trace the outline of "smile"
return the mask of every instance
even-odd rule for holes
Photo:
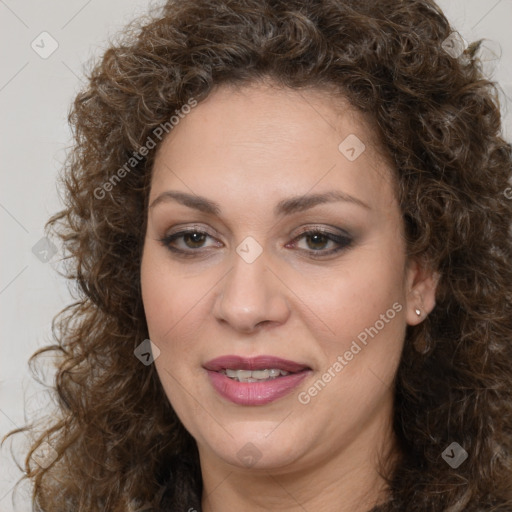
[[[231,355],[217,358],[206,363],[204,367],[207,371],[210,383],[216,392],[223,398],[238,405],[250,406],[265,405],[289,394],[307,376],[311,373],[312,369],[303,364],[271,356],[260,356],[253,358],[245,358],[238,356]]]

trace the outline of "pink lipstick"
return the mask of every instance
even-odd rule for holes
[[[215,390],[224,398],[236,404],[249,406],[258,405],[264,405],[274,401],[290,393],[312,371],[307,365],[267,355],[250,358],[230,355],[216,358],[206,363],[204,367],[207,371],[210,382]]]

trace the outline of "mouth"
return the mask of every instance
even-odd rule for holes
[[[260,356],[253,358],[246,358],[232,355],[230,356],[222,356],[207,362],[204,366],[208,373],[213,386],[224,398],[241,405],[262,405],[275,400],[287,394],[294,388],[311,372],[311,368],[304,364],[271,356]]]

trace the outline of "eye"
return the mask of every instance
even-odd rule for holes
[[[184,256],[194,256],[193,252],[198,252],[197,249],[202,249],[207,246],[204,245],[207,238],[214,238],[208,233],[195,228],[192,228],[180,231],[166,236],[160,239],[160,242],[171,251]],[[218,246],[218,243],[213,245]]]
[[[348,248],[353,242],[352,238],[344,232],[336,233],[320,228],[308,228],[301,233],[291,242],[284,247],[296,248],[307,253],[314,258],[326,257]],[[199,255],[210,247],[219,247],[223,245],[206,231],[195,228],[190,228],[174,233],[170,234],[160,239],[161,243],[172,252],[183,257],[194,257]],[[215,241],[212,245],[204,245],[209,238]],[[302,240],[306,244],[300,244]]]
[[[348,234],[334,233],[321,228],[310,228],[306,231],[303,231],[300,235],[296,237],[292,243],[294,246],[298,247],[303,251],[309,252],[311,256],[315,258],[329,256],[347,248],[352,244],[353,240]],[[305,243],[301,245],[298,241],[304,241]]]

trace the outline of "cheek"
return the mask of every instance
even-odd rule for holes
[[[372,246],[372,250],[358,252],[357,258],[346,258],[338,271],[333,271],[329,278],[309,281],[309,289],[314,291],[309,300],[313,310],[317,315],[309,330],[323,353],[322,370],[335,374],[341,386],[332,386],[332,393],[342,393],[352,388],[352,383],[358,383],[356,387],[361,391],[360,386],[362,382],[379,384],[379,381],[391,384],[401,355],[406,326],[403,281],[405,259],[395,250],[396,258],[382,257],[383,251]],[[340,355],[343,361],[337,360]],[[326,381],[331,378],[327,374]]]
[[[405,308],[402,289],[402,267],[369,261],[364,264],[362,260],[352,267],[353,271],[340,273],[328,283],[328,292],[311,298],[311,302],[319,313],[320,320],[315,320],[316,327],[310,323],[310,331],[322,353],[322,360],[315,379],[300,390],[299,401],[312,416],[325,419],[326,425],[334,432],[340,429],[347,432],[358,429],[384,406],[393,388],[393,382],[399,363],[405,335]],[[329,325],[329,331],[320,337],[320,325]],[[334,408],[339,408],[342,417],[328,413]]]
[[[158,255],[156,250],[148,249],[144,254],[141,266],[141,287],[143,304],[150,334],[157,340],[162,340],[187,316],[187,312],[192,310],[200,298],[200,293],[195,286],[187,286],[187,281],[180,277],[180,273],[173,270],[165,257]]]
[[[150,340],[160,349],[160,355],[154,363],[165,381],[168,377],[161,372],[164,368],[182,380],[185,369],[188,374],[201,371],[197,361],[198,342],[206,336],[203,332],[208,314],[208,302],[209,292],[218,278],[214,275],[191,276],[186,274],[169,260],[160,250],[151,248],[145,251],[141,266],[141,286],[144,308]]]
[[[334,337],[340,337],[355,336],[366,327],[370,327],[396,302],[400,303],[403,310],[403,258],[397,257],[395,261],[374,256],[379,252],[368,251],[367,253],[358,253],[357,257],[345,259],[340,267],[327,274],[303,281],[305,286],[302,292],[308,299],[314,311],[319,313],[319,320],[323,320]],[[395,318],[396,310],[390,314]]]

